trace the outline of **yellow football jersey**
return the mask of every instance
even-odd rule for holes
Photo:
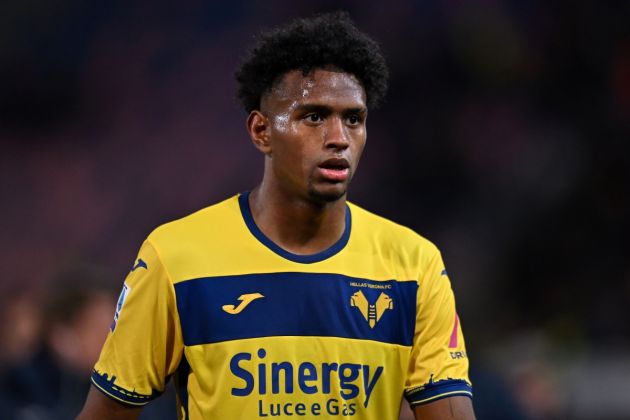
[[[451,288],[439,251],[433,244],[412,231],[349,203],[346,209],[345,230],[338,242],[323,252],[312,255],[295,255],[279,247],[263,234],[252,219],[247,192],[155,229],[143,244],[121,293],[110,332],[92,376],[93,385],[109,396],[126,404],[144,405],[160,394],[171,376],[177,389],[179,419],[251,419],[267,417],[300,417],[314,419],[397,419],[403,394],[413,406],[453,395],[472,396],[464,342]]]

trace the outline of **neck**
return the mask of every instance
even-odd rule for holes
[[[275,243],[289,252],[300,255],[314,254],[323,251],[331,246],[341,238],[345,228],[345,219],[346,203],[345,196],[333,202],[321,203],[306,199],[301,197],[289,196],[276,188],[271,188],[264,182],[254,189],[249,196],[249,203],[253,218],[260,230]]]

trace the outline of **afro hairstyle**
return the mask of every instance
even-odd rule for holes
[[[286,25],[261,34],[240,68],[235,74],[238,85],[237,97],[248,113],[259,108],[262,96],[271,91],[272,87],[289,71],[300,70],[306,75],[316,68],[331,68],[352,74],[359,80],[365,90],[368,107],[377,107],[387,90],[388,71],[384,57],[377,43],[356,27],[346,12],[335,12],[304,19],[298,19]]]

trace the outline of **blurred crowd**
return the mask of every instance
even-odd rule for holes
[[[77,262],[59,270],[45,290],[33,291],[23,288],[17,288],[2,297],[0,313],[0,418],[15,420],[68,420],[76,417],[84,403],[90,386],[90,376],[112,322],[116,296],[111,277],[105,270],[82,262]],[[141,419],[169,420],[176,418],[174,390],[169,388],[160,398],[143,412]]]
[[[11,0],[0,15],[0,194],[4,197],[1,209],[0,264],[3,268],[0,357],[2,376],[0,410],[18,410],[26,420],[53,411],[64,417],[83,397],[92,361],[112,319],[115,296],[143,238],[157,225],[255,186],[263,165],[248,141],[242,112],[234,100],[233,72],[255,33],[265,27],[315,12],[343,8],[383,46],[391,71],[391,89],[383,107],[370,111],[368,145],[350,193],[353,202],[417,230],[441,247],[454,288],[471,361],[476,407],[479,419],[630,419],[630,249],[625,242],[630,233],[630,1],[595,2],[488,0],[470,2],[397,0],[389,2],[319,1],[304,3],[276,0],[227,3],[191,1],[176,5],[144,0],[101,3],[66,0],[55,2]],[[108,267],[109,274],[89,272],[95,288],[73,274],[54,275],[78,259]]]
[[[0,410],[3,418],[20,420],[69,419],[77,415],[85,399],[91,372],[112,319],[112,309],[115,304],[115,296],[110,279],[94,268],[77,264],[53,278],[49,288],[36,295],[20,287],[3,295],[0,316]]]

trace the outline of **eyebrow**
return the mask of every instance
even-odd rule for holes
[[[316,112],[323,114],[328,114],[332,112],[332,108],[330,106],[317,104],[300,104],[294,110],[301,113]],[[343,109],[342,113],[347,114],[358,113],[358,114],[367,112],[367,107],[352,107],[350,108]]]

